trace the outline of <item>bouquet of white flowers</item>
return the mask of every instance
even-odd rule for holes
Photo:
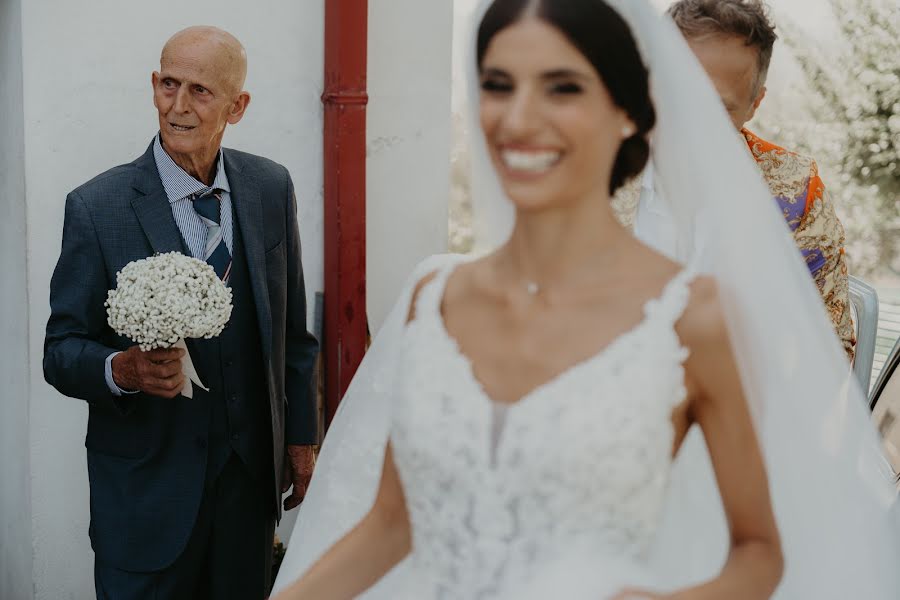
[[[176,252],[171,252],[131,262],[117,274],[117,288],[109,291],[106,303],[109,325],[113,330],[138,344],[143,351],[161,348],[179,347],[184,349],[183,368],[187,380],[182,395],[192,398],[192,382],[206,390],[195,370],[184,342],[185,338],[213,338],[220,334],[230,318],[232,310],[232,294],[230,289],[220,280],[211,266],[205,262]]]

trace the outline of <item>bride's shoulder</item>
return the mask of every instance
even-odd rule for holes
[[[717,282],[712,276],[696,276],[689,285],[689,298],[684,312],[677,324],[676,328],[684,346],[691,350],[692,355],[706,351],[717,352],[728,346],[728,334],[724,307]]]
[[[412,322],[415,318],[417,304],[423,290],[443,272],[453,270],[468,260],[466,256],[457,254],[441,254],[430,256],[419,263],[413,270],[408,285],[411,289],[410,299],[407,317],[407,323]]]
[[[410,275],[408,281],[409,285],[414,286],[418,284],[421,280],[437,273],[446,268],[450,268],[467,260],[466,255],[446,253],[448,254],[438,254],[429,256],[421,261],[415,266]]]
[[[453,310],[459,303],[468,302],[489,291],[492,271],[489,257],[475,258],[463,255],[443,255],[437,263],[430,261],[423,265],[429,267],[420,269],[420,275],[413,286],[407,322],[411,322],[415,319],[417,306],[420,298],[428,287],[433,284],[441,286],[439,304],[441,310],[449,309]]]
[[[410,323],[415,320],[420,297],[423,289],[436,278],[439,272],[438,270],[433,270],[420,278],[413,289],[409,304],[406,322]]]

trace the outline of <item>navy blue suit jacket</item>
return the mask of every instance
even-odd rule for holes
[[[86,442],[91,493],[91,537],[98,559],[125,570],[150,571],[165,568],[179,556],[193,526],[202,493],[205,464],[197,450],[198,433],[208,426],[208,413],[199,414],[195,403],[180,396],[172,401],[141,394],[117,397],[108,390],[103,371],[108,354],[135,345],[109,329],[104,304],[108,290],[116,286],[116,273],[131,261],[170,251],[183,252],[184,245],[156,167],[151,146],[145,154],[132,163],[111,169],[71,192],[67,197],[61,254],[51,282],[51,314],[46,331],[43,366],[46,380],[64,395],[88,401],[89,417]],[[311,380],[318,345],[306,326],[306,301],[294,189],[287,169],[267,159],[224,148],[224,164],[230,185],[236,221],[243,238],[263,352],[264,371],[272,423],[273,513],[278,512],[285,444],[317,444],[318,416]]]

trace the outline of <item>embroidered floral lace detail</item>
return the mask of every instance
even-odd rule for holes
[[[409,324],[403,340],[391,432],[395,460],[403,483],[413,534],[412,567],[422,587],[421,598],[493,598],[535,576],[535,569],[575,547],[589,556],[614,556],[641,563],[653,541],[666,491],[674,438],[672,410],[686,398],[682,363],[688,356],[673,328],[688,303],[690,274],[683,272],[668,285],[660,298],[646,303],[643,321],[600,353],[534,390],[516,404],[498,411],[475,378],[470,364],[445,329],[439,307],[452,266],[444,269],[420,292],[414,321]]]

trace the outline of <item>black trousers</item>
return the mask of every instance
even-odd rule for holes
[[[252,478],[239,458],[233,453],[218,477],[206,486],[196,523],[184,551],[169,568],[157,572],[143,573],[128,572],[97,562],[95,566],[95,586],[98,600],[262,600],[268,595],[271,575],[272,549],[275,522],[272,508],[266,497],[267,488]]]

